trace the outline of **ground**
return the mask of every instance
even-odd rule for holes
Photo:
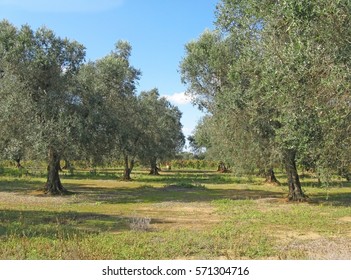
[[[295,203],[286,201],[287,187],[284,183],[284,178],[279,178],[282,182],[282,186],[275,186],[264,183],[264,179],[256,178],[237,177],[231,174],[220,174],[210,171],[186,171],[163,172],[161,176],[148,176],[146,171],[138,171],[133,174],[133,180],[129,182],[119,180],[114,171],[102,171],[92,175],[82,172],[74,175],[62,174],[62,181],[65,187],[74,194],[67,196],[49,196],[41,194],[40,187],[45,181],[45,177],[32,175],[0,175],[0,236],[1,242],[0,259],[351,259],[351,187],[337,179],[330,187],[317,187],[314,178],[307,177],[303,182],[304,190],[310,197],[309,202]]]

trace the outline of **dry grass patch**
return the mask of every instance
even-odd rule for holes
[[[0,192],[0,200],[1,208],[10,207],[10,208],[29,207],[33,207],[37,206],[42,208],[44,207],[55,208],[66,204],[70,202],[73,202],[75,198],[72,196],[48,196],[41,194],[37,193],[31,194],[30,193],[26,194],[14,193]]]
[[[289,243],[293,242],[297,240],[317,240],[322,238],[322,236],[318,233],[310,231],[306,231],[302,232],[292,231],[287,229],[283,230],[275,229],[272,234],[275,238],[279,239],[279,242],[285,243]]]
[[[216,208],[209,203],[200,203],[167,202],[163,202],[138,208],[135,212],[139,215],[151,218],[154,222],[151,222],[151,228],[155,230],[176,229],[189,229],[197,231],[212,228],[221,221],[221,217],[216,212]]]
[[[346,216],[339,219],[341,222],[351,223],[351,216]]]
[[[351,239],[349,238],[337,237],[339,238],[315,238],[303,240],[298,239],[291,242],[287,245],[280,249],[287,252],[292,251],[300,252],[300,254],[306,256],[302,259],[319,260],[351,260]]]

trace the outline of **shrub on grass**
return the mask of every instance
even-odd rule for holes
[[[150,228],[151,218],[147,217],[132,217],[130,220],[130,228],[135,231],[148,231]]]

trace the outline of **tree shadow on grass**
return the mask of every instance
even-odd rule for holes
[[[136,188],[129,188],[125,187],[117,188],[92,187],[88,186],[71,186],[70,189],[78,195],[78,199],[77,203],[79,203],[79,195],[86,201],[114,204],[141,203],[181,202],[210,202],[216,200],[226,199],[241,200],[267,198],[282,198],[286,193],[279,191],[256,190],[248,189],[209,189],[203,186],[199,186],[188,184],[180,184],[178,185],[170,185],[163,187],[155,187],[146,185]]]
[[[246,177],[238,177],[231,173],[225,173],[225,174],[210,170],[183,170],[161,171],[158,176],[148,175],[149,170],[143,169],[133,170],[131,175],[132,181],[144,183],[159,183],[166,184],[176,182],[190,183],[195,182],[205,184],[230,184],[234,183],[239,184],[255,184],[255,181]],[[123,180],[123,169],[111,169],[103,170],[104,169],[95,171],[79,170],[71,174],[67,171],[61,172],[61,178],[73,179],[106,180]]]
[[[139,181],[145,183],[158,183],[167,184],[186,183],[193,184],[191,183],[202,184],[210,184],[214,185],[221,184],[255,184],[256,182],[250,178],[234,176],[233,174],[222,174],[215,172],[203,172],[205,171],[189,172],[191,171],[185,172],[181,171],[176,173],[172,172],[165,173],[155,176],[150,175],[148,176],[144,176],[141,178],[136,178],[135,181]]]
[[[351,192],[342,192],[340,193],[332,193],[318,194],[313,196],[311,203],[315,204],[328,205],[332,206],[349,207],[351,206]]]
[[[81,171],[72,173],[66,172],[68,171],[64,171],[60,173],[60,177],[63,179],[65,178],[70,179],[83,180],[87,179],[92,180],[116,180],[121,176],[115,172],[110,172],[100,171],[96,172],[88,171]]]
[[[30,178],[26,179],[20,178],[21,179],[16,178],[15,179],[7,180],[1,180],[0,178],[0,192],[17,192],[24,193],[30,191],[32,191],[37,188],[38,189],[39,187],[43,187],[45,183],[42,181],[38,180],[34,180]]]
[[[84,236],[91,234],[98,234],[102,232],[119,232],[128,231],[137,225],[131,224],[138,218],[130,216],[110,215],[88,212],[81,213],[83,212],[68,211],[64,212],[48,211],[20,210],[6,210],[0,210],[0,239],[6,237],[12,236],[29,238],[34,237],[39,237],[53,239],[70,239],[75,237]],[[151,223],[154,224],[168,222],[160,219],[152,219]]]
[[[139,170],[133,173],[134,177],[132,178],[132,182],[136,182],[141,184],[160,184],[164,185],[181,184],[208,184],[215,185],[238,184],[260,184],[260,182],[255,182],[247,177],[237,177],[232,174],[220,174],[214,171],[174,171],[165,173],[158,176],[147,175],[147,173],[143,170]],[[31,176],[23,176],[20,178],[11,177],[9,178],[0,178],[0,192],[27,192],[35,190],[40,190],[45,184],[45,178],[41,176],[40,178]],[[92,184],[99,184],[98,180],[106,180],[117,181],[122,178],[114,173],[101,173],[91,174],[88,172],[80,172],[72,175],[63,173],[60,174],[61,180],[67,179],[78,180],[92,180],[97,181]]]
[[[308,187],[320,189],[327,189],[328,187],[339,188],[347,188],[351,187],[351,182],[349,182],[341,179],[339,180],[334,180],[328,185],[324,185],[316,180],[314,181],[302,181],[302,186],[304,187]]]
[[[254,183],[246,178],[236,177],[232,176],[228,174],[219,174],[215,172],[211,172],[209,173],[201,171],[195,172],[168,172],[160,173],[160,175],[148,175],[148,173],[144,171],[134,171],[131,175],[132,181],[136,182],[145,183],[160,183],[165,184],[173,182],[183,182],[190,183],[195,182],[205,184],[228,184],[235,183],[239,184],[250,183]],[[83,172],[71,174],[63,173],[61,174],[61,178],[73,179],[106,180],[123,180],[123,173],[107,173],[99,171],[95,173]]]
[[[263,189],[245,188],[245,186],[240,186],[240,188],[207,188],[201,184],[193,184],[185,182],[178,182],[178,183],[166,185],[162,187],[156,187],[146,184],[136,188],[130,187],[119,187],[117,188],[75,185],[71,185],[70,189],[80,196],[80,195],[89,201],[113,204],[136,203],[145,203],[176,202],[209,202],[222,199],[241,200],[253,200],[269,198],[276,198],[283,199],[288,197],[288,187],[277,188],[273,186],[268,189]],[[351,206],[351,192],[341,192],[343,193],[314,194],[309,197],[309,203],[324,204],[329,204],[335,206]]]
[[[77,196],[76,204],[83,200],[93,202],[109,203],[113,204],[134,203],[153,203],[173,201],[182,202],[207,202],[222,199],[231,199],[235,200],[269,198],[285,198],[287,195],[287,189],[271,187],[270,189],[262,189],[246,188],[245,184],[254,185],[245,178],[230,176],[215,173],[189,173],[183,176],[177,173],[160,176],[144,176],[132,182],[134,186],[136,181],[142,186],[137,188],[129,186],[127,181],[125,187],[107,187],[99,186],[99,181],[97,180],[90,185],[86,184],[82,185],[77,179],[77,183],[65,184],[65,187],[71,192]],[[9,179],[0,177],[0,192],[14,193],[31,195],[33,191],[41,189],[44,184],[43,180],[28,177]],[[311,203],[327,204],[337,206],[351,206],[351,193],[346,192],[340,193],[327,193],[322,193],[310,195]],[[178,186],[178,188],[154,187],[156,181],[166,186]],[[225,184],[236,184],[240,186],[234,188],[226,188]],[[344,187],[349,187],[350,183],[346,182],[342,182],[337,186]],[[202,184],[213,184],[214,188],[207,188]],[[218,182],[222,180],[226,183]],[[306,187],[311,187],[309,183]],[[237,183],[233,183],[236,179]]]

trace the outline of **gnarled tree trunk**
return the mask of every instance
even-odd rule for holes
[[[221,173],[225,173],[229,171],[228,170],[224,162],[220,161],[218,166],[217,171]]]
[[[284,155],[284,162],[287,175],[288,179],[289,192],[288,199],[291,201],[303,201],[307,198],[305,194],[303,193],[296,165],[296,151],[294,150],[285,150]]]
[[[64,163],[65,162],[63,167],[61,168],[64,170],[72,169],[71,168],[71,163],[68,161],[70,160],[64,159]]]
[[[266,182],[271,184],[280,185],[280,183],[277,179],[274,172],[273,168],[272,167],[268,169],[265,173]]]
[[[158,173],[159,168],[157,166],[157,160],[156,158],[152,158],[150,161],[150,170],[149,175],[159,175],[159,171]]]
[[[55,195],[62,195],[70,193],[65,189],[61,183],[59,175],[60,165],[60,158],[57,152],[54,148],[50,148],[49,150],[48,157],[48,168],[47,181],[45,187],[45,192],[46,194]]]
[[[20,162],[22,160],[19,158],[15,158],[17,159],[14,159],[16,163],[16,166],[18,169],[23,168]]]

